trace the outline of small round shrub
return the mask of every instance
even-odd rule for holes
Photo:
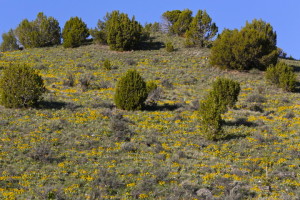
[[[42,99],[42,95],[45,91],[44,83],[42,77],[32,68],[26,65],[12,65],[4,69],[2,76],[0,80],[0,86],[1,104],[9,108],[20,108],[36,106],[41,99]]]
[[[145,100],[146,100],[148,95],[147,90],[146,83],[140,75],[136,70],[128,70],[125,75],[118,80],[116,87],[116,91],[114,99],[115,103],[118,109],[119,108],[125,110],[137,110],[141,109],[144,105]]]
[[[104,69],[109,70],[113,69],[112,68],[110,60],[106,59],[105,61],[104,59],[103,65]]]
[[[287,63],[280,62],[274,66],[272,65],[267,68],[266,74],[265,76],[267,81],[271,83],[272,84],[274,84],[286,91],[288,91],[290,92],[295,90],[296,86],[296,75],[293,70],[294,69],[286,64]]]
[[[167,42],[165,47],[167,52],[173,52],[175,50],[173,44],[171,42]]]

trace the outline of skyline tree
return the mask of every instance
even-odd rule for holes
[[[113,11],[113,12],[107,15],[108,16],[108,20],[106,21],[107,41],[108,44],[112,50],[123,51],[131,50],[137,48],[137,45],[141,42],[142,32],[142,26],[136,21],[134,15],[131,20],[129,19],[128,15],[124,13],[120,13],[119,11]]]
[[[210,64],[225,69],[248,70],[254,68],[265,70],[270,64],[276,65],[279,53],[276,44],[276,40],[277,36],[271,25],[267,23],[262,20],[258,20],[254,19],[251,24],[247,22],[245,27],[240,30],[231,30],[225,29],[218,37],[215,41],[211,50],[210,60]]]
[[[43,14],[43,12],[39,12],[41,13],[38,13],[37,17],[34,21],[30,21],[27,19],[22,20],[22,21],[16,29],[16,34],[17,38],[21,44],[24,48],[29,48],[42,47],[58,45],[61,43],[61,30],[59,24],[59,23],[56,19],[52,17],[48,17]]]
[[[89,35],[89,31],[87,27],[86,23],[83,22],[82,19],[76,16],[77,17],[72,17],[66,22],[62,33],[63,43],[63,47],[67,48],[71,48],[78,47],[84,43]]]
[[[212,18],[208,15],[206,11],[198,10],[197,14],[193,18],[191,24],[190,22],[189,30],[186,31],[186,45],[189,46],[194,46],[207,47],[211,46],[212,40],[216,35],[218,31],[218,28],[214,22],[212,22]]]

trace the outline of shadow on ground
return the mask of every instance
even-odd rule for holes
[[[239,118],[233,121],[225,121],[224,124],[228,126],[242,126],[253,127],[257,126],[257,124],[252,122],[247,121],[247,119],[245,118]]]
[[[81,107],[80,105],[75,105],[77,104],[63,102],[57,101],[41,101],[38,107],[38,109],[50,109],[59,110],[64,108],[67,109],[74,110]]]
[[[149,111],[173,111],[181,107],[180,105],[174,104],[170,104],[166,103],[162,105],[146,105],[144,109],[142,110]]]

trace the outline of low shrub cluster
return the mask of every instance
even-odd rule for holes
[[[167,52],[173,52],[175,50],[173,45],[172,42],[167,42],[165,46]]]
[[[279,63],[274,66],[275,65],[272,65],[267,68],[266,75],[265,74],[266,79],[269,83],[274,84],[286,91],[288,91],[290,92],[295,90],[296,84],[296,76],[294,72],[292,67],[288,66],[286,63],[280,62]]]

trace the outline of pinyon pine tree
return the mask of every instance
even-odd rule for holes
[[[215,23],[213,23],[211,18],[207,13],[206,11],[198,10],[197,14],[195,16],[190,24],[189,29],[186,33],[186,45],[189,46],[195,46],[206,47],[210,46],[212,42],[211,41],[218,31],[218,28]]]
[[[10,51],[17,50],[19,49],[19,45],[17,44],[17,40],[15,36],[14,32],[11,28],[8,33],[3,33],[2,36],[2,42],[0,46],[0,51]]]
[[[20,23],[15,32],[18,39],[21,44],[26,48],[43,47],[57,45],[61,43],[61,30],[58,21],[52,17],[48,17],[46,16],[45,16],[42,12],[38,13],[37,18],[33,21],[29,21],[25,19]]]
[[[190,24],[192,20],[192,11],[188,9],[184,10],[183,10],[178,17],[177,21],[176,21],[172,27],[172,31],[176,34],[180,36],[184,36],[185,32],[189,29]]]

